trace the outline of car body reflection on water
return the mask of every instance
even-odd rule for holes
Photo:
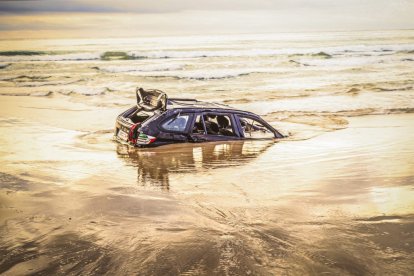
[[[118,145],[117,150],[118,156],[122,158],[129,164],[137,167],[137,180],[139,185],[144,186],[150,185],[159,186],[164,190],[169,190],[170,178],[171,174],[179,174],[199,172],[205,170],[223,168],[231,166],[240,166],[256,158],[270,147],[276,143],[272,140],[258,140],[254,141],[236,141],[216,142],[197,144],[176,144],[158,148],[137,149],[129,147],[126,145]]]

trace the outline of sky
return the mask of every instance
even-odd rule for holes
[[[114,1],[98,0],[0,0],[0,39],[26,38],[85,37],[113,37],[214,34],[287,32],[371,30],[414,29],[414,0],[287,0],[208,0],[203,1],[193,0],[120,0]]]

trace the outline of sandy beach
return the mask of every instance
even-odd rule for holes
[[[90,58],[90,41],[72,45],[87,58],[80,60],[79,53],[0,56],[5,66],[0,72],[0,274],[9,275],[79,274],[202,275],[412,275],[414,271],[414,123],[414,101],[412,61],[403,61],[412,56],[412,39],[394,39],[399,43],[378,46],[381,40],[354,33],[351,40],[343,33],[329,40],[315,36],[311,52],[298,46],[307,41],[286,40],[272,46],[273,38],[253,38],[256,50],[248,52],[232,40],[226,44],[219,39],[200,49],[205,40],[199,38],[184,50],[180,40],[166,52],[152,50],[153,40],[143,41],[140,55],[148,55],[146,59],[108,60],[102,59],[102,44],[94,44],[98,59]],[[170,145],[149,149],[136,149],[112,141],[115,117],[135,102],[134,88],[138,85],[164,89],[173,96],[183,96],[216,101],[258,113],[289,137],[282,140],[252,141]],[[48,45],[48,51],[63,51],[55,41],[43,41],[34,51]],[[369,46],[354,46],[357,36]],[[408,37],[397,32],[394,37]],[[70,60],[69,55],[76,55],[77,60]]]
[[[186,274],[277,274],[300,273],[323,274],[410,274],[412,267],[414,234],[413,173],[414,134],[413,115],[368,116],[350,119],[347,129],[330,132],[304,141],[256,141],[174,145],[151,149],[133,149],[111,141],[111,129],[85,131],[69,129],[79,121],[66,110],[53,110],[54,119],[62,124],[44,126],[43,120],[49,121],[41,105],[42,100],[25,98],[32,106],[29,110],[22,98],[4,97],[2,101],[1,118],[14,118],[1,120],[2,135],[1,168],[1,251],[4,256],[0,268],[5,275],[18,275],[30,273],[99,273]],[[113,118],[112,111],[102,111],[101,118]],[[85,111],[84,118],[92,111]]]

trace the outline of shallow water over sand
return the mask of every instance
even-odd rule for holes
[[[321,42],[317,36],[309,38],[314,48],[330,51],[333,57],[327,59],[310,55],[302,48],[304,41],[292,39],[276,43],[271,39],[245,40],[245,44],[233,43],[231,54],[222,51],[228,44],[213,40],[208,45],[189,52],[184,43],[147,52],[155,60],[96,60],[44,62],[3,56],[2,60],[11,64],[1,71],[0,101],[0,275],[42,274],[239,275],[320,274],[396,274],[409,275],[414,273],[414,141],[412,72],[409,67],[407,44],[412,43],[412,39],[397,36],[382,43],[393,44],[390,51],[377,52],[378,39],[359,37],[366,45],[352,48],[359,57],[370,53],[374,58],[339,68],[343,59],[351,61],[341,47],[349,48],[347,35],[336,34],[332,40]],[[172,145],[151,149],[132,149],[111,140],[115,116],[135,102],[132,87],[138,84],[180,88],[184,96],[218,100],[247,110],[259,112],[276,127],[290,136],[282,141],[254,141]],[[280,69],[279,59],[291,59],[288,49],[300,47],[308,63],[327,62],[316,66],[335,66],[318,75],[319,67],[285,65],[290,75],[263,72],[233,77],[205,79],[206,74],[217,76],[239,69],[246,63],[252,66]],[[70,42],[83,51],[107,50],[114,45],[86,46]],[[147,72],[162,72],[165,76],[173,71],[181,78],[141,76]],[[100,93],[96,87],[113,85],[115,80],[126,86]],[[48,41],[57,50],[67,49],[67,42]],[[256,47],[258,58],[248,58],[253,54],[242,47],[250,44]],[[230,71],[219,72],[207,69],[214,62]],[[187,66],[180,70],[171,67],[184,60]],[[124,44],[125,51],[133,51],[136,43]],[[158,61],[165,52],[176,57]],[[139,77],[131,75],[132,69],[141,69]],[[181,95],[178,89],[171,92],[174,96]],[[77,88],[68,82],[78,80]],[[193,77],[202,72],[203,79]],[[307,90],[314,84],[319,89]],[[43,60],[52,55],[41,54]],[[142,63],[149,64],[143,72]],[[153,45],[152,40],[141,45]],[[165,70],[154,65],[171,68]],[[368,76],[370,81],[360,82]],[[50,91],[54,93],[30,94]]]
[[[409,274],[412,269],[414,233],[413,175],[414,133],[411,115],[388,115],[352,119],[348,128],[324,134],[308,140],[279,142],[261,141],[175,145],[151,149],[133,149],[111,142],[111,133],[101,131],[85,134],[58,128],[46,128],[16,119],[12,121],[2,120],[1,127],[21,134],[21,140],[10,140],[2,134],[2,145],[14,144],[15,148],[3,148],[1,166],[1,250],[3,257],[0,269],[8,275],[32,273],[82,273],[197,274],[278,274],[290,273]],[[27,139],[35,141],[26,146]]]

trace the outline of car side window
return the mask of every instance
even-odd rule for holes
[[[161,125],[163,129],[168,130],[166,131],[184,132],[186,128],[189,121],[189,117],[191,117],[187,114],[180,115],[180,114],[177,116],[173,116],[173,117],[169,119]]]
[[[192,131],[193,134],[206,134],[204,126],[204,122],[202,117],[201,115],[197,115],[196,118]]]
[[[263,139],[274,138],[275,136],[272,130],[265,126],[263,124],[256,120],[251,118],[240,116],[239,115],[240,124],[242,128],[244,137],[246,138],[255,139]]]
[[[235,136],[234,128],[232,124],[232,121],[229,115],[217,114],[212,113],[208,113],[203,115],[203,119],[205,127],[207,134],[211,135],[230,136]]]

